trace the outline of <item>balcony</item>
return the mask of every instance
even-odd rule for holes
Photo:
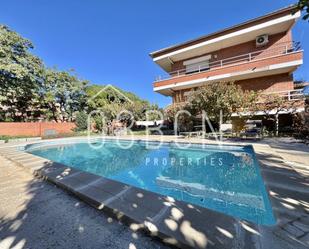
[[[302,64],[302,59],[303,57],[301,48],[299,42],[286,42],[275,45],[273,45],[268,48],[215,61],[211,61],[207,67],[202,67],[200,66],[193,70],[189,73],[184,69],[171,72],[166,77],[157,77],[154,83],[154,90],[159,91],[171,88],[175,90],[198,86],[198,84],[208,82],[222,80],[237,80],[249,78],[265,76],[274,73],[290,72],[296,69],[296,67]]]
[[[266,93],[262,93],[260,99],[257,103],[264,103],[266,98],[267,99],[268,99],[267,97],[272,95],[277,96],[288,102],[293,101],[304,101],[306,97],[303,92],[303,89],[296,89],[292,90],[289,90],[273,92]],[[184,100],[186,101],[176,102],[179,103],[185,103],[188,101]],[[187,96],[189,93],[191,92],[187,92]]]
[[[264,95],[276,95],[281,97],[286,101],[294,101],[303,100],[305,99],[305,95],[303,93],[303,89],[297,89],[293,90],[281,91],[276,92],[264,93]]]

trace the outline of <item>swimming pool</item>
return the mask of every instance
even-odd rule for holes
[[[47,142],[27,146],[25,150],[32,154],[88,172],[140,188],[160,194],[170,196],[181,201],[210,209],[259,224],[272,225],[275,221],[270,203],[252,146],[242,146],[191,145],[186,148],[180,148],[172,143],[165,143],[158,147],[156,143],[147,143],[143,141],[120,141],[111,140],[103,141],[97,140],[90,144],[85,141],[76,141],[60,144]]]

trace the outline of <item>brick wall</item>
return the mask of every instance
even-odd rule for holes
[[[285,73],[286,74],[281,74],[275,75],[256,78],[249,79],[233,82],[236,84],[240,85],[243,90],[252,90],[257,91],[261,90],[264,92],[277,92],[282,91],[293,90],[294,88],[293,77],[291,74]],[[185,92],[192,90],[192,87],[191,89],[187,89],[183,90],[175,91],[172,97],[173,97],[173,103],[175,103],[182,102],[186,100],[185,96]]]
[[[72,129],[75,128],[75,124],[69,122],[65,123],[43,122],[1,122],[0,125],[0,135],[17,136],[43,136],[47,130],[52,130],[56,131],[57,134],[64,133],[69,133],[73,132]]]
[[[274,92],[292,90],[294,89],[293,76],[289,74],[285,73],[287,74],[282,74],[257,78],[250,79],[238,81],[239,82],[235,82],[235,84],[239,84],[244,90],[255,90],[253,91],[263,90],[263,92]]]

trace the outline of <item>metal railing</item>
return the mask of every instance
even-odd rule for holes
[[[304,100],[306,97],[303,92],[303,89],[296,89],[292,90],[278,91],[275,92],[261,93],[259,100],[258,99],[256,103],[265,103],[265,98],[264,100],[263,96],[272,95],[279,96],[288,101],[293,101]],[[188,102],[187,97],[186,95],[184,98],[184,99],[176,103],[186,103]]]
[[[301,100],[305,98],[305,95],[303,93],[303,89],[295,89],[293,90],[279,91],[275,92],[265,93],[262,95],[276,95],[281,97],[288,101]]]
[[[203,72],[209,71],[213,69],[219,69],[228,66],[235,65],[243,63],[255,61],[260,59],[264,59],[292,53],[301,50],[300,42],[284,42],[276,45],[273,45],[267,48],[252,52],[218,60],[214,61],[210,61],[208,65],[201,66],[197,66],[195,69],[191,67],[189,72],[187,69],[182,69],[170,72],[169,71],[169,75],[163,76],[158,76],[155,81],[159,81],[172,78],[186,75],[190,75]]]

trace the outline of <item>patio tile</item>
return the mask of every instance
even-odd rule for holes
[[[282,228],[294,237],[299,237],[303,235],[304,235],[304,231],[301,230],[295,226],[291,225],[292,224],[288,224]]]
[[[126,189],[130,186],[122,183],[102,177],[102,180],[99,180],[92,185],[98,188],[102,188],[105,191],[112,194],[117,194],[125,189]]]
[[[61,164],[56,163],[53,163],[49,164],[37,171],[38,175],[44,176],[52,180],[62,179],[67,176],[70,175],[75,172],[74,169],[71,168]]]
[[[123,198],[113,198],[112,202],[111,200],[110,202],[108,198],[105,202],[108,207],[116,211],[118,215],[120,215],[121,216],[117,218],[124,218],[125,220],[129,219],[129,223],[138,223],[143,224],[148,221],[149,221],[151,217],[156,214],[152,211],[152,210],[144,208],[143,206],[136,206],[132,203]],[[124,216],[128,216],[125,219]]]
[[[299,221],[295,221],[294,223],[293,221],[293,225],[304,232],[309,232],[309,226]]]
[[[154,193],[137,188],[131,188],[131,189],[127,191],[123,197],[124,198],[131,203],[135,204],[137,206],[141,206],[147,209],[149,209],[155,212],[161,212],[159,211],[163,209],[162,208],[166,207],[164,197]]]
[[[203,208],[197,208],[189,204],[176,201],[172,206],[168,208],[168,211],[163,213],[161,217],[154,221],[154,225],[158,228],[160,232],[171,237],[184,244],[188,244],[192,247],[197,248],[213,248],[231,248],[232,241],[237,235],[235,228],[236,220],[231,217]]]
[[[30,169],[38,169],[44,167],[45,167],[51,164],[52,162],[46,159],[34,159],[31,161],[22,163],[23,166]]]
[[[96,181],[101,178],[101,177],[85,172],[70,168],[66,169],[65,169],[63,173],[59,176],[59,174],[56,178],[56,182],[61,184],[68,188],[72,189],[73,191],[77,191],[83,188],[87,188],[91,183]]]
[[[309,247],[309,234],[306,234],[306,235],[300,238],[299,240],[307,246]]]
[[[99,209],[103,209],[105,207],[104,202],[106,200],[113,197],[113,195],[109,193],[102,190],[92,186],[88,186],[85,188],[79,189],[75,191],[76,195],[91,205]]]

